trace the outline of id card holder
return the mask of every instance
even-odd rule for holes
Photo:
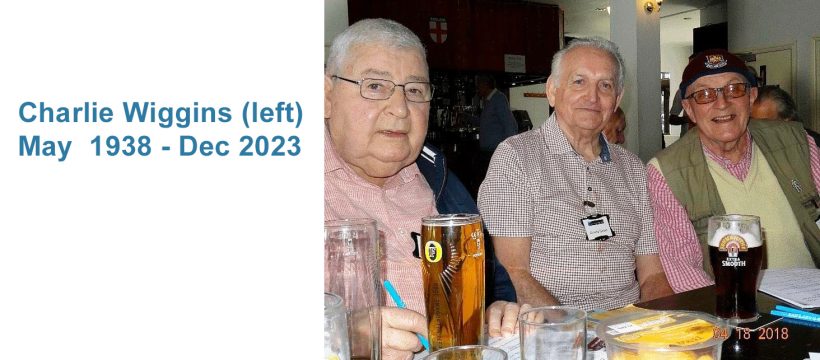
[[[581,219],[581,222],[584,228],[586,235],[588,241],[602,241],[614,236],[614,232],[610,226],[609,215],[602,215],[594,215]]]

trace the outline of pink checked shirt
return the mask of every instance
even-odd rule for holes
[[[655,234],[658,241],[660,253],[660,258],[669,282],[674,291],[678,293],[714,284],[714,282],[705,272],[702,267],[703,256],[695,230],[684,208],[675,197],[662,174],[653,166],[647,165],[647,179],[655,223]],[[752,146],[748,147],[746,152],[742,158],[737,164],[733,164],[728,160],[710,151],[703,145],[704,153],[738,179],[744,180],[751,166],[752,154]],[[816,187],[820,190],[820,153],[812,137],[807,136],[810,153],[811,172]],[[747,137],[751,142],[751,135],[747,132]]]
[[[412,255],[415,245],[411,237],[411,232],[421,232],[421,218],[437,214],[433,192],[415,163],[403,169],[396,175],[388,179],[384,186],[380,187],[368,182],[356,175],[353,171],[334,150],[329,136],[326,131],[325,140],[325,220],[331,220],[349,218],[371,218],[376,220],[379,231],[384,238],[385,267],[382,272],[385,279],[389,279],[395,287],[409,309],[413,310],[425,315],[423,288],[420,260]],[[386,303],[390,306],[396,305],[385,292]]]

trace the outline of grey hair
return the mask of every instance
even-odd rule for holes
[[[760,88],[759,87],[758,96],[755,102],[758,104],[765,100],[771,100],[776,104],[778,116],[779,119],[791,121],[800,121],[794,100],[789,93],[777,86],[772,85],[768,85]]]
[[[620,53],[617,45],[611,41],[598,37],[592,37],[590,38],[578,38],[572,41],[566,46],[554,55],[552,61],[550,78],[556,80],[560,78],[560,69],[563,58],[566,54],[573,49],[581,47],[589,47],[603,50],[610,54],[612,58],[617,64],[618,69],[615,80],[619,95],[623,92],[624,87],[625,67],[623,58]],[[556,82],[554,82],[558,86]]]
[[[426,67],[426,51],[419,38],[409,29],[400,23],[386,19],[377,18],[373,19],[364,19],[355,23],[334,38],[330,48],[325,71],[326,75],[334,75],[341,70],[347,60],[350,50],[356,46],[368,44],[376,44],[395,49],[402,49],[417,50],[421,55]]]

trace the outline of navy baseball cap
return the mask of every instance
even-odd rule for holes
[[[682,97],[686,96],[686,88],[693,83],[699,78],[705,76],[729,72],[734,72],[743,76],[747,79],[748,83],[755,87],[758,85],[756,77],[749,70],[743,60],[724,49],[712,49],[705,50],[693,56],[684,71],[679,89]]]

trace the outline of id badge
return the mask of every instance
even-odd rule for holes
[[[587,238],[587,240],[594,240],[603,241],[615,235],[609,223],[609,215],[593,215],[595,216],[590,216],[581,220],[585,230]]]

